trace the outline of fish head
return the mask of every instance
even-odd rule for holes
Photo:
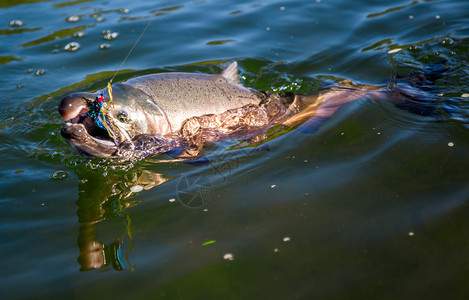
[[[119,157],[131,155],[141,142],[137,140],[145,136],[151,136],[152,145],[147,145],[146,152],[152,152],[148,147],[153,147],[161,152],[168,149],[168,139],[171,135],[171,127],[165,114],[151,98],[141,91],[125,84],[114,84],[111,91],[106,89],[93,93],[74,93],[62,99],[58,108],[61,115],[67,122],[60,133],[77,152],[86,157]],[[110,96],[109,91],[112,95],[112,101]]]

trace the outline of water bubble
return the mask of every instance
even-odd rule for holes
[[[440,42],[442,45],[449,44],[447,45],[452,45],[454,42],[454,40],[450,38],[447,38],[443,40]]]
[[[66,21],[69,22],[77,22],[79,21],[81,17],[79,16],[70,16],[66,18]]]
[[[60,170],[58,171],[57,171],[51,175],[50,176],[51,179],[56,180],[60,180],[64,179],[68,177],[68,173],[64,171]]]
[[[40,76],[45,74],[46,73],[46,69],[39,69],[34,72],[34,73],[36,76]]]
[[[106,40],[113,40],[117,38],[119,34],[116,32],[107,32],[104,36],[103,38]]]
[[[230,260],[230,261],[234,260],[234,257],[232,253],[226,253],[225,255],[224,253],[223,259],[226,260]]]
[[[76,51],[80,48],[80,44],[76,42],[70,42],[72,43],[68,43],[64,48],[65,51],[72,52]]]
[[[117,12],[121,13],[126,14],[130,13],[130,10],[126,8],[121,8],[123,9],[118,9]]]
[[[100,50],[104,50],[110,48],[110,45],[105,43],[100,45],[99,44],[99,48]]]
[[[95,20],[98,22],[101,22],[105,20],[105,18],[100,16],[101,17],[97,17]]]
[[[19,27],[24,25],[24,22],[21,20],[13,20],[9,22],[9,26],[12,27]]]
[[[81,38],[85,36],[85,33],[80,31],[81,32],[76,32],[72,35],[74,36],[72,37]]]

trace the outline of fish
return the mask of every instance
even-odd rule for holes
[[[79,92],[71,94],[62,99],[58,106],[59,113],[66,122],[60,133],[72,148],[81,155],[90,158],[108,158],[124,161],[136,161],[163,154],[176,153],[181,157],[197,157],[205,144],[226,139],[239,138],[262,141],[268,128],[276,125],[291,126],[302,123],[322,122],[330,118],[340,107],[349,102],[366,98],[379,101],[384,100],[399,104],[409,103],[409,99],[419,98],[418,92],[409,84],[401,84],[403,88],[387,85],[361,85],[354,83],[328,87],[316,93],[304,94],[287,92],[275,93],[268,91],[260,91],[242,85],[239,76],[238,64],[235,60],[218,74],[186,73],[178,72],[160,73],[136,77],[92,93],[88,92]]]

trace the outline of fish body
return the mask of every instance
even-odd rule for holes
[[[120,86],[131,87],[141,92],[147,101],[140,101],[142,106],[146,104],[146,109],[155,110],[151,108],[156,105],[158,109],[166,118],[170,131],[178,130],[189,115],[194,116],[199,116],[209,114],[219,114],[225,112],[226,110],[238,108],[249,104],[258,105],[260,101],[258,94],[220,75],[197,74],[187,73],[161,73],[163,74],[148,75],[132,79],[123,84],[117,85],[120,89]]]
[[[92,93],[75,93],[63,98],[59,106],[59,112],[65,120],[70,120],[61,131],[62,135],[76,151],[85,156],[92,157],[114,157],[133,156],[129,152],[142,150],[137,148],[144,142],[144,152],[136,156],[147,156],[156,154],[184,143],[178,135],[184,121],[195,116],[218,115],[230,110],[251,105],[256,106],[262,101],[263,94],[252,89],[243,87],[239,80],[237,62],[231,64],[218,75],[189,73],[165,73],[148,75],[134,78],[122,83],[112,84],[112,104],[110,100],[109,90],[105,89]],[[101,110],[100,122],[90,117],[90,107],[95,102],[102,94],[104,106]],[[104,124],[105,128],[97,125]]]
[[[112,90],[108,88],[92,93],[75,93],[63,98],[59,105],[59,112],[64,120],[69,120],[61,131],[62,135],[79,154],[88,157],[116,158],[122,160],[139,160],[149,156],[159,155],[177,149],[185,149],[189,156],[195,156],[201,149],[204,143],[230,138],[255,138],[260,139],[267,128],[276,124],[290,126],[303,122],[317,123],[330,118],[343,104],[360,99],[367,98],[390,101],[396,104],[407,103],[409,99],[416,98],[411,94],[416,90],[405,83],[401,89],[393,87],[353,85],[329,87],[315,94],[303,94],[262,92],[242,86],[239,77],[237,63],[233,62],[219,74],[177,73],[164,73],[142,76],[112,85]],[[413,107],[419,102],[411,101]]]

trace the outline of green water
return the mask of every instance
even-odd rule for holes
[[[469,231],[468,119],[469,115],[469,5],[466,0],[444,1],[323,0],[309,1],[10,1],[0,3],[0,160],[0,254],[0,299],[108,299],[112,298],[197,299],[466,299],[469,295]],[[368,84],[387,84],[395,74],[406,76],[439,61],[450,67],[438,82],[437,102],[451,101],[454,113],[437,117],[416,115],[388,103],[362,100],[346,105],[315,132],[271,130],[268,143],[243,147],[238,141],[224,141],[206,147],[207,163],[199,166],[148,159],[134,165],[117,165],[109,161],[89,161],[74,154],[59,133],[64,123],[57,111],[58,102],[69,92],[104,89],[149,21],[150,25],[114,81],[151,73],[175,71],[217,73],[232,60],[238,60],[243,84],[261,90],[307,92],[346,79]],[[106,39],[106,33],[117,33],[117,37]]]

